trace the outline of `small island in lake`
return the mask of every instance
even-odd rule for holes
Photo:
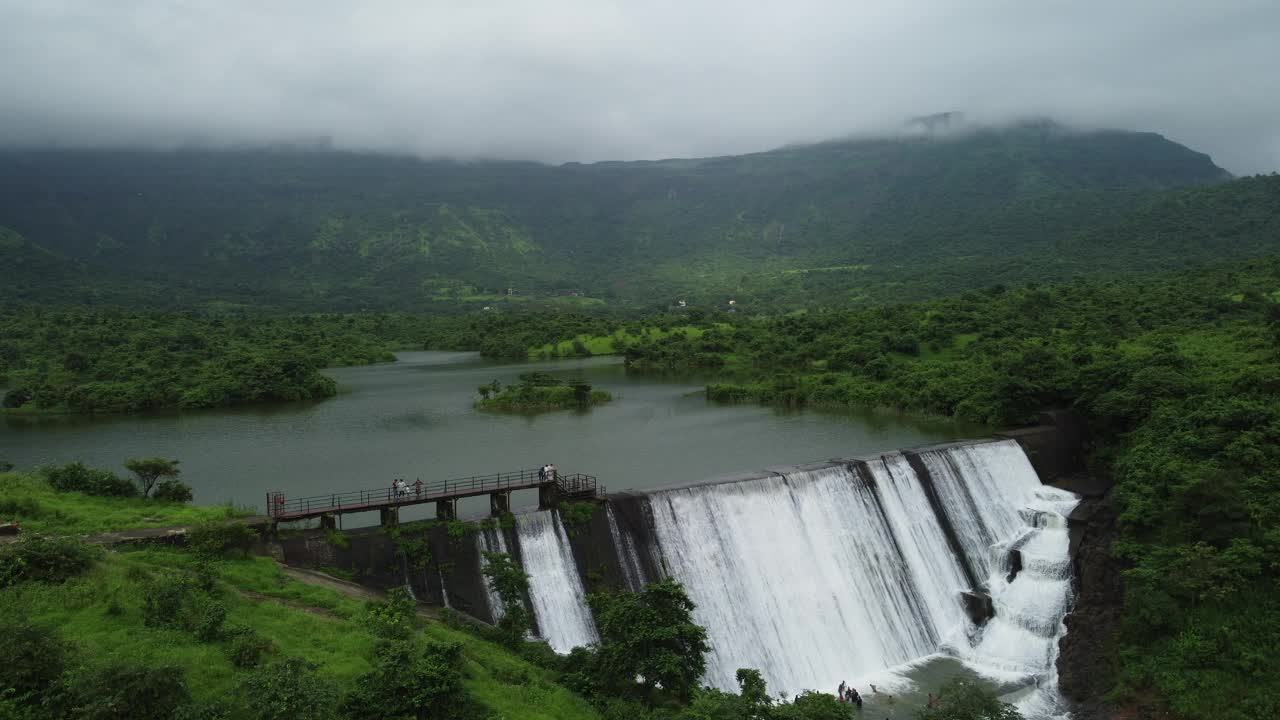
[[[561,379],[547,373],[536,371],[520,374],[518,384],[503,385],[497,380],[478,387],[480,397],[475,406],[484,410],[524,412],[539,412],[564,409],[584,409],[612,401],[612,395],[607,391],[595,389],[588,383]]]

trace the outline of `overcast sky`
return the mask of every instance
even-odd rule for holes
[[[533,0],[513,3],[497,0],[0,0],[0,144],[122,145],[235,144],[325,138],[337,147],[473,157],[515,157],[555,162],[693,156],[760,150],[792,142],[890,130],[910,116],[957,109],[982,120],[1044,114],[1073,124],[1152,130],[1207,153],[1234,173],[1280,170],[1280,0],[680,0]]]

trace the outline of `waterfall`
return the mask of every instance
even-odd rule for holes
[[[928,453],[921,455],[927,467],[953,470],[952,476],[934,476],[935,484],[967,488],[969,500],[957,503],[964,508],[971,500],[978,510],[966,521],[982,526],[961,536],[968,554],[987,563],[986,583],[995,607],[995,616],[982,630],[978,643],[960,650],[960,656],[979,668],[1025,675],[1034,683],[1032,691],[1024,694],[1016,702],[1026,717],[1050,717],[1062,713],[1064,704],[1056,691],[1058,642],[1066,630],[1063,621],[1072,601],[1071,572],[1066,518],[1079,500],[1074,494],[1042,485],[1021,448],[1013,440],[956,447],[942,453]],[[1010,551],[1016,549],[1022,556],[1022,570],[1009,582],[1006,562]],[[994,539],[985,549],[973,541],[974,534]],[[965,511],[947,505],[955,523]],[[945,491],[958,500],[958,490]]]
[[[509,555],[504,535],[500,529],[490,528],[476,534],[477,555],[479,559],[481,577],[484,578],[485,593],[492,620],[496,624],[502,617],[504,613],[503,601],[494,588],[492,583],[483,573],[485,568],[488,564],[484,557],[484,552],[505,554]]]
[[[556,652],[567,653],[574,647],[596,643],[598,638],[590,612],[585,603],[583,588],[565,531],[554,510],[515,515],[517,535],[522,563],[529,578],[529,593],[540,634]]]
[[[945,654],[1017,691],[1008,696],[1029,719],[1061,716],[1064,707],[1056,691],[1056,648],[1072,598],[1066,517],[1077,502],[1076,495],[1043,486],[1019,445],[1011,440],[954,446],[915,453],[890,453],[865,462],[839,463],[730,482],[655,491],[646,496],[653,538],[637,542],[606,505],[609,530],[627,586],[641,586],[646,551],[664,573],[681,582],[695,605],[694,620],[707,629],[710,646],[704,683],[723,689],[735,689],[737,668],[758,668],[774,693],[833,688],[843,680],[882,682],[909,690],[911,671],[923,660]],[[552,511],[517,516],[518,535],[536,617],[544,636],[559,653],[597,639],[564,530]],[[964,610],[961,592],[981,589],[990,593],[996,616],[976,627]],[[1009,581],[1010,556],[1015,549],[1021,557],[1021,570]]]

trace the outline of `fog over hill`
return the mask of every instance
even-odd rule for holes
[[[583,0],[465,4],[403,0],[370,4],[293,0],[256,5],[148,0],[39,2],[0,0],[0,144],[25,146],[118,147],[224,146],[285,142],[430,156],[532,159],[550,162],[703,157],[756,151],[789,143],[896,131],[904,118],[956,109],[983,123],[1043,114],[1080,127],[1147,128],[1204,151],[1237,175],[1280,169],[1280,74],[1274,71],[1280,39],[1280,4],[1268,0],[1080,2],[1058,4],[925,0],[902,5],[809,0],[770,5],[712,1],[607,3]]]

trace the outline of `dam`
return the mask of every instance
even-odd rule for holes
[[[396,547],[384,532],[351,533],[351,550],[340,552],[308,537],[282,541],[286,562],[341,567],[363,575],[362,582],[390,586],[409,583],[419,596],[493,622],[501,609],[482,575],[483,551],[508,552],[529,575],[528,605],[537,635],[560,654],[598,639],[585,594],[611,588],[635,589],[652,580],[672,578],[684,585],[711,645],[704,684],[736,691],[735,670],[746,667],[759,669],[772,692],[830,691],[842,681],[905,689],[904,670],[943,658],[995,683],[1027,718],[1062,718],[1069,709],[1057,693],[1055,661],[1073,594],[1066,518],[1079,500],[1074,494],[1043,484],[1024,448],[1013,439],[995,439],[833,461],[603,497],[586,520],[551,509],[517,513],[502,525],[490,520],[465,536],[436,527],[423,531],[432,548],[431,565],[418,572],[396,561]]]

